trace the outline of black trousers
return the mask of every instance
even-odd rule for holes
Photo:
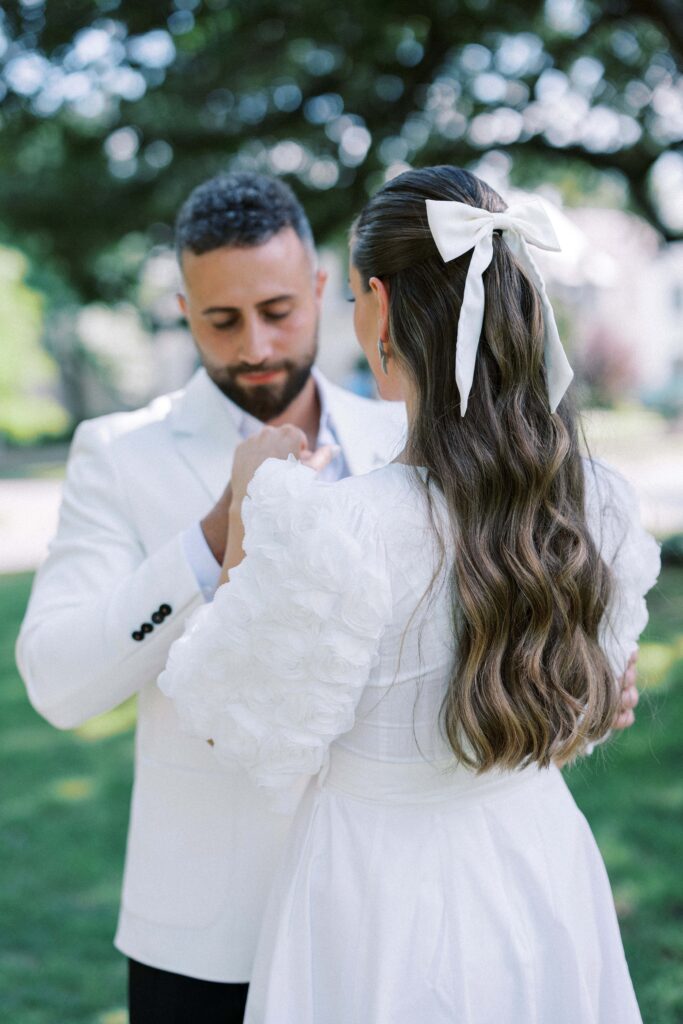
[[[128,982],[129,1024],[242,1024],[244,1015],[248,988],[248,983],[223,983],[200,980],[151,967],[129,959]]]

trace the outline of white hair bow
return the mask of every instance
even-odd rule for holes
[[[475,363],[484,317],[485,296],[482,276],[493,257],[492,233],[501,229],[505,241],[537,289],[543,309],[544,331],[544,354],[548,386],[550,410],[554,412],[574,376],[561,343],[553,311],[539,270],[528,250],[527,243],[547,250],[560,251],[560,246],[547,212],[538,200],[530,199],[508,207],[504,212],[495,213],[455,201],[426,200],[427,215],[431,232],[443,261],[448,262],[473,249],[466,282],[458,326],[455,375],[461,402],[461,416],[465,415],[475,367]]]

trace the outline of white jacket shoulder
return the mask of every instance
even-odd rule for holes
[[[75,438],[104,443],[110,443],[121,437],[165,423],[184,393],[183,389],[154,398],[148,405],[136,410],[110,413],[80,422],[75,434]]]

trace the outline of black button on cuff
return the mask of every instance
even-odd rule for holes
[[[161,604],[158,610],[161,615],[165,617],[169,616],[172,612],[172,608],[169,604],[165,603]]]
[[[137,630],[132,632],[131,636],[133,640],[138,641],[142,641],[144,638],[144,634],[141,630]]]
[[[151,633],[155,627],[151,624],[153,623],[145,622],[140,626],[141,631],[145,634]]]
[[[165,617],[160,611],[156,611],[151,615],[151,619],[154,624],[158,624],[162,623]]]

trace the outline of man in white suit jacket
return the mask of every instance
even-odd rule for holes
[[[78,427],[70,454],[58,532],[36,581],[18,644],[18,661],[33,705],[51,724],[68,730],[138,694],[135,776],[120,918],[115,943],[131,962],[129,994],[132,1024],[241,1021],[262,907],[290,819],[273,813],[239,769],[219,766],[206,743],[181,732],[173,706],[155,686],[172,643],[182,632],[189,613],[214,594],[227,535],[228,484],[235,445],[264,423],[294,423],[306,433],[311,451],[329,444],[339,448],[323,474],[332,479],[366,472],[390,460],[401,448],[405,422],[402,406],[362,399],[333,385],[313,368],[324,275],[316,269],[310,229],[298,202],[284,185],[262,177],[231,175],[201,185],[186,202],[178,222],[178,246],[186,289],[181,301],[203,364],[184,390],[157,399],[141,411],[105,416]],[[624,701],[634,703],[632,687]]]
[[[18,660],[33,706],[56,727],[70,729],[138,694],[138,712],[134,785],[117,947],[132,960],[131,1018],[146,1022],[240,1020],[264,898],[290,819],[272,812],[236,765],[233,771],[218,764],[206,743],[182,733],[173,706],[155,686],[171,644],[182,632],[187,616],[215,590],[227,531],[225,491],[235,446],[264,422],[294,422],[306,432],[311,449],[330,443],[341,449],[323,473],[330,478],[367,472],[391,459],[400,450],[405,416],[401,406],[364,399],[333,385],[311,366],[316,350],[318,310],[325,276],[315,268],[310,228],[289,189],[268,179],[231,175],[198,188],[182,211],[178,227],[185,285],[182,303],[204,364],[184,390],[158,398],[142,410],[106,416],[80,425],[71,448],[58,531],[36,580],[18,644]],[[183,985],[183,978],[225,985]],[[140,972],[140,963],[159,973]]]

